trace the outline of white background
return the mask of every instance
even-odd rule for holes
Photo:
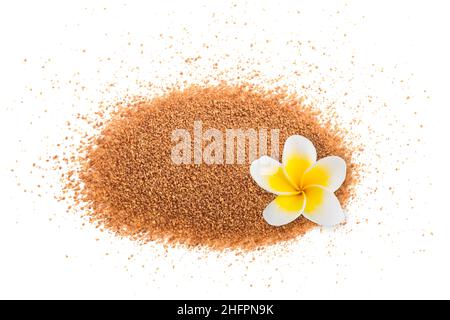
[[[448,125],[449,23],[446,1],[144,1],[11,1],[0,3],[0,121],[2,148],[0,160],[0,298],[419,298],[450,298],[449,257],[448,161]],[[369,169],[359,187],[356,200],[348,208],[348,224],[333,230],[315,230],[294,242],[243,255],[165,248],[155,244],[143,246],[100,232],[75,215],[65,213],[65,205],[51,197],[59,188],[56,174],[32,168],[33,163],[43,164],[66,133],[64,123],[78,112],[93,113],[98,102],[119,97],[124,93],[146,93],[136,81],[150,81],[160,88],[175,82],[177,77],[193,81],[209,77],[214,73],[209,63],[215,59],[228,74],[222,75],[224,79],[239,72],[239,67],[259,62],[263,79],[283,75],[286,83],[295,90],[302,84],[309,84],[305,94],[318,101],[318,106],[327,111],[327,101],[334,100],[342,124],[352,129],[365,149],[357,158]],[[319,72],[292,77],[293,59],[300,74],[311,63],[320,65]],[[203,56],[198,64],[186,65],[183,58]],[[307,45],[298,52],[287,41],[299,41]],[[329,89],[324,99],[318,92],[320,85]],[[350,127],[351,118],[361,121]],[[113,82],[114,89],[105,90]]]

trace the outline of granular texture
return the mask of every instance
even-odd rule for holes
[[[118,111],[102,127],[101,133],[85,142],[80,149],[81,158],[78,178],[70,180],[65,191],[74,191],[77,204],[83,206],[91,221],[119,235],[142,241],[158,241],[175,245],[202,246],[217,249],[252,249],[296,238],[311,229],[315,225],[302,217],[283,227],[268,226],[261,213],[274,197],[257,186],[249,175],[249,163],[226,165],[217,164],[209,165],[203,164],[175,165],[171,159],[171,151],[174,143],[171,139],[172,130],[183,128],[192,131],[194,121],[203,121],[203,129],[214,128],[223,131],[234,128],[246,129],[253,128],[280,129],[280,150],[289,135],[300,134],[310,139],[316,147],[319,159],[332,154],[342,157],[347,162],[347,176],[345,182],[336,194],[344,208],[352,194],[354,184],[357,180],[357,168],[352,162],[352,149],[342,141],[345,132],[322,120],[313,108],[303,103],[301,98],[284,93],[279,89],[271,92],[249,86],[231,86],[223,84],[218,86],[193,86],[183,90],[173,90],[160,98],[148,99],[142,98],[132,103],[121,105]]]

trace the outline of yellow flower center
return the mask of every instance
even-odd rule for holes
[[[308,212],[312,212],[322,204],[325,191],[321,188],[312,186],[325,186],[328,184],[330,177],[330,173],[324,168],[320,166],[316,166],[307,171],[307,162],[300,159],[296,159],[297,170],[292,170],[295,168],[288,167],[289,163],[285,166],[284,170],[281,168],[269,178],[269,185],[275,190],[285,190],[293,193],[291,196],[280,196],[276,198],[277,204],[288,212],[295,212],[302,209],[305,200],[306,204],[304,210]],[[298,164],[301,164],[299,170],[298,168]],[[295,175],[291,174],[295,171]],[[297,174],[301,171],[301,175]]]

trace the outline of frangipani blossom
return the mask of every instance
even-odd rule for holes
[[[334,193],[344,182],[346,174],[346,163],[342,158],[335,156],[328,156],[317,161],[316,149],[310,140],[300,135],[293,135],[287,139],[284,148],[281,163],[267,156],[263,156],[251,163],[250,170],[251,176],[261,188],[278,196],[264,209],[263,216],[269,225],[278,226],[288,224],[302,215],[308,219],[320,225],[331,226],[341,223],[345,218],[340,204]]]

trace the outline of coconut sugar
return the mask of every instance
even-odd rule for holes
[[[204,129],[213,128],[223,132],[229,129],[279,129],[279,145],[281,151],[287,136],[301,134],[311,140],[316,147],[319,159],[329,155],[341,156],[348,163],[346,180],[336,194],[344,208],[353,194],[353,187],[358,178],[357,167],[352,162],[352,148],[343,141],[346,132],[323,120],[314,108],[305,104],[302,99],[279,90],[271,92],[249,86],[231,86],[224,84],[217,86],[194,86],[181,90],[173,90],[162,96],[154,99],[141,98],[135,102],[122,104],[117,112],[103,125],[100,133],[81,145],[78,171],[67,176],[66,192],[72,192],[76,203],[84,208],[91,221],[118,235],[144,242],[157,241],[173,245],[200,246],[215,249],[241,249],[248,250],[297,238],[316,225],[302,217],[287,225],[280,227],[269,226],[263,219],[262,211],[275,197],[257,186],[249,175],[249,162],[229,164],[174,164],[170,156],[174,145],[170,135],[174,130],[184,128],[192,132],[195,121],[201,121]]]

